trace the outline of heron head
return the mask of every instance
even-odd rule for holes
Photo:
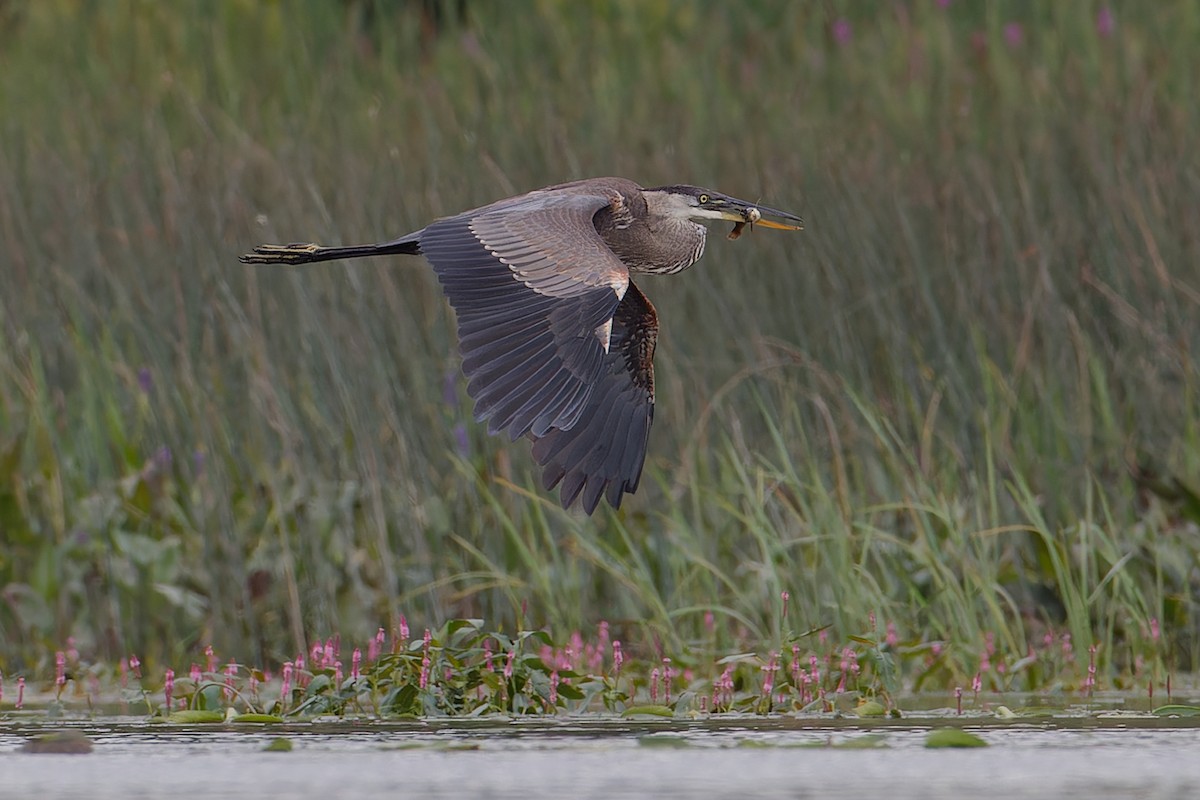
[[[782,230],[803,230],[803,219],[793,214],[742,200],[711,190],[688,185],[675,185],[644,190],[646,195],[662,199],[655,211],[696,221],[713,220],[731,221],[739,225],[749,224]]]

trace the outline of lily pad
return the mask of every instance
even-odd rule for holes
[[[674,716],[674,711],[669,707],[662,705],[643,705],[627,708],[621,714],[622,717],[628,717],[642,715],[671,718]]]
[[[251,724],[255,723],[264,724],[276,724],[284,722],[283,718],[277,715],[257,713],[247,713],[232,717],[228,721],[235,723],[244,723]]]
[[[1200,707],[1187,705],[1172,704],[1174,705],[1165,705],[1154,709],[1153,713],[1157,716],[1191,717],[1200,716]]]
[[[858,704],[853,711],[858,717],[882,717],[886,715],[886,710],[882,704],[874,700],[868,700]]]
[[[942,728],[931,731],[927,736],[925,743],[926,748],[959,748],[982,747],[988,746],[984,740],[973,734],[957,728]]]
[[[666,734],[655,734],[638,737],[638,746],[649,747],[676,748],[686,748],[692,745],[685,737]]]
[[[293,749],[293,744],[291,740],[283,737],[279,737],[274,739],[263,748],[263,752],[291,752]]]
[[[85,734],[76,730],[64,730],[40,735],[28,741],[20,748],[21,752],[33,754],[84,754],[92,752],[93,746],[91,741]]]
[[[212,710],[187,709],[170,713],[167,718],[169,722],[181,724],[209,724],[225,722],[226,716],[222,711]]]

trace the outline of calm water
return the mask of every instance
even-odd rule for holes
[[[257,799],[402,797],[537,798],[852,797],[916,798],[1023,797],[1070,798],[1200,798],[1200,719],[1159,719],[1133,716],[1043,719],[1001,723],[985,718],[955,722],[985,738],[991,747],[966,750],[931,750],[924,747],[926,732],[948,720],[911,718],[868,725],[852,720],[804,719],[673,721],[636,724],[614,720],[524,721],[474,724],[378,723],[301,724],[244,730],[242,726],[168,726],[118,719],[52,723],[32,720],[0,720],[0,798],[253,798]],[[31,735],[68,726],[86,733],[95,747],[88,755],[30,755],[19,750]],[[261,748],[280,735],[295,745],[291,753],[264,753]]]

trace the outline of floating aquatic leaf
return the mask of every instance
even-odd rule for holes
[[[660,705],[644,705],[640,706],[634,706],[624,710],[621,714],[622,717],[628,717],[640,715],[646,715],[660,717],[673,717],[674,713],[672,709],[666,706]]]
[[[873,749],[884,748],[888,746],[883,736],[879,734],[869,734],[867,735],[857,736],[833,742],[827,746],[836,749]]]
[[[84,754],[92,752],[93,747],[90,739],[80,731],[74,730],[64,730],[40,735],[28,741],[20,748],[21,752],[32,754]]]
[[[942,728],[931,731],[926,737],[925,746],[929,748],[957,748],[984,747],[988,744],[979,737],[973,734],[957,728]]]
[[[262,749],[266,752],[291,752],[293,749],[293,744],[291,740],[287,738],[280,737],[274,739]]]
[[[1165,716],[1188,717],[1200,716],[1200,707],[1196,706],[1175,704],[1171,705],[1165,705],[1152,710],[1156,716]]]
[[[1000,705],[995,708],[994,714],[996,718],[1007,720],[1016,719],[1018,715],[1006,706],[1004,705]]]
[[[234,716],[228,722],[253,724],[254,723],[266,724],[279,723],[285,722],[283,718],[277,715],[256,713],[247,713]]]
[[[225,721],[225,713],[217,710],[186,709],[170,713],[167,718],[169,722],[183,724],[205,724],[220,723]]]
[[[860,717],[882,717],[886,715],[886,710],[882,704],[874,700],[866,700],[858,704],[853,710],[856,715]]]
[[[674,735],[654,734],[639,737],[638,742],[640,746],[651,747],[682,748],[690,747],[691,745],[689,741],[683,737]]]

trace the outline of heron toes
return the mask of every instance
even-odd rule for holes
[[[303,263],[308,260],[322,249],[320,245],[313,243],[293,243],[286,245],[279,245],[267,244],[256,246],[251,253],[241,256],[239,260],[245,263],[282,263],[286,264]]]

